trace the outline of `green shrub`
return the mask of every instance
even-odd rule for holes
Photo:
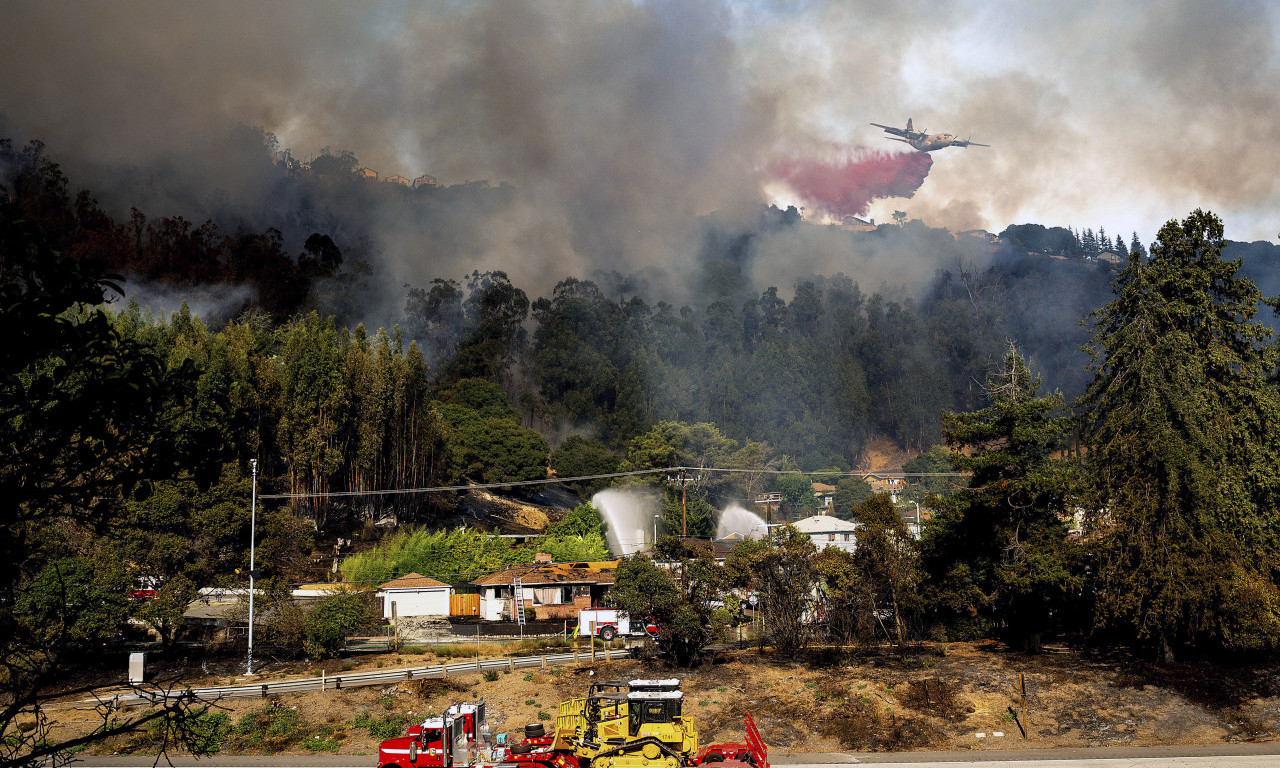
[[[292,747],[308,735],[308,728],[296,710],[269,704],[259,709],[245,714],[235,724],[233,742],[239,747],[247,747],[272,752],[277,752]]]
[[[483,679],[488,682],[496,682],[500,676],[497,670],[488,670],[483,673]]]
[[[410,645],[403,648],[401,652],[406,655],[422,655],[428,652],[429,649],[420,645]]]
[[[397,737],[405,734],[407,726],[416,719],[405,713],[392,712],[382,716],[375,717],[367,711],[362,711],[354,718],[353,725],[367,730],[370,736],[380,740]]]
[[[552,716],[545,711],[538,711],[538,718],[540,721],[551,720]]]
[[[537,704],[536,700],[533,699],[529,699],[524,702],[526,706],[536,706]]]
[[[221,743],[231,730],[231,717],[225,712],[211,712],[206,709],[189,725],[193,736],[190,745],[194,754],[213,754],[219,751]]]
[[[223,741],[233,732],[230,716],[223,711],[210,711],[207,707],[185,723],[191,738],[190,745],[194,755],[211,755],[219,752]],[[158,743],[164,739],[167,724],[158,719],[150,725],[149,730],[152,740]]]
[[[337,738],[321,736],[323,735],[313,735],[311,739],[305,739],[299,745],[304,749],[311,752],[337,752],[341,744]]]
[[[479,652],[476,647],[469,645],[450,644],[435,646],[432,650],[437,657],[444,658],[470,658],[478,656]]]
[[[348,636],[371,625],[373,620],[372,600],[368,594],[353,592],[348,592],[328,596],[321,599],[317,606],[306,616],[304,628],[303,647],[308,656],[319,659],[335,658],[342,650]]]

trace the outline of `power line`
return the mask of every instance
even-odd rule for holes
[[[449,492],[546,485],[667,473],[680,471],[749,474],[797,475],[806,476],[863,478],[868,475],[889,475],[905,477],[954,477],[969,476],[964,472],[901,472],[886,470],[840,473],[828,471],[798,471],[763,468],[753,469],[709,467],[681,467],[680,466],[581,476],[547,478],[532,480],[394,489],[319,492],[284,494],[259,494],[258,499],[298,499],[329,498]]]
[[[258,499],[296,499],[342,497],[380,495],[395,495],[488,489],[564,483],[588,480],[607,479],[669,472],[670,468],[661,468],[584,476],[490,483],[396,489],[323,492],[288,494],[261,494]]]

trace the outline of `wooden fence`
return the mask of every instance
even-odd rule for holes
[[[450,597],[450,616],[478,616],[480,612],[480,594],[452,594]]]

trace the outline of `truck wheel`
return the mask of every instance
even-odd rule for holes
[[[531,744],[514,744],[510,749],[510,754],[527,754],[531,752],[533,748]]]
[[[716,763],[721,763],[724,759],[723,755],[713,752],[705,756],[702,761],[703,764]]]
[[[602,639],[607,642],[612,641],[617,635],[616,629],[612,626],[607,625],[600,630],[599,634]]]

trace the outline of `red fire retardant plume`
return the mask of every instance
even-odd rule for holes
[[[843,160],[831,162],[794,158],[776,162],[770,167],[771,172],[786,183],[811,206],[838,216],[866,214],[872,201],[880,198],[897,197],[911,198],[922,184],[932,165],[932,157],[926,152],[895,153],[862,148],[851,151]]]

